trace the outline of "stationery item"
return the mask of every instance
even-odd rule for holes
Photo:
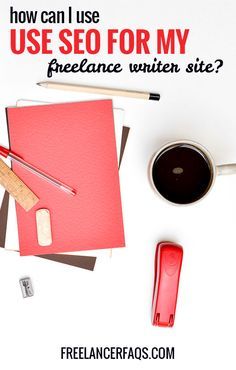
[[[211,190],[217,175],[228,174],[236,174],[236,164],[216,165],[215,164],[211,155],[204,147],[197,143],[190,141],[177,141],[166,145],[156,152],[152,158],[149,167],[149,177],[152,187],[156,193],[169,202],[179,205],[193,204],[204,198],[209,192]]]
[[[25,211],[28,211],[37,204],[39,200],[38,198],[22,180],[10,169],[6,163],[4,163],[0,158],[0,183],[10,194],[17,202],[19,204],[23,207]]]
[[[121,152],[121,142],[123,135],[123,131],[124,113],[124,109],[120,108],[113,108],[114,119],[115,127],[116,144],[117,150],[117,156],[120,160]],[[24,99],[18,99],[16,103],[17,108],[18,107],[22,107],[38,105],[52,104],[56,104],[53,102],[47,102]]]
[[[171,327],[174,325],[176,306],[178,293],[179,281],[182,263],[183,254],[183,250],[181,246],[177,244],[169,242],[161,242],[156,246],[155,265],[154,267],[155,271],[152,310],[152,324],[156,326]]]
[[[36,211],[36,218],[37,234],[38,244],[41,246],[48,246],[52,244],[52,235],[51,226],[50,213],[48,209],[40,209]]]
[[[127,132],[130,128],[126,126],[123,126],[124,118],[124,109],[114,107],[113,109],[115,129],[116,144],[117,150],[117,156],[119,159],[119,169],[121,164],[121,163],[125,149],[128,137]],[[86,251],[72,252],[73,254],[78,253],[81,255],[86,254],[86,256],[94,256],[99,257],[99,262],[103,262],[104,259],[111,258],[112,254],[110,249],[110,253],[106,250],[100,250],[96,251]],[[16,103],[17,107],[31,106],[38,105],[53,104],[53,102],[32,101],[27,99],[18,99]],[[19,250],[19,243],[15,243],[17,250]]]
[[[18,228],[17,223],[16,208],[16,204],[13,198],[10,197],[9,202],[9,207],[8,212],[9,214],[7,228],[6,239],[5,246],[6,250],[14,251],[18,251],[19,253],[19,245]]]
[[[53,221],[52,229],[53,241],[49,247],[43,247],[38,246],[35,218],[31,213],[24,216],[18,206],[17,211],[20,251],[21,255],[33,255],[115,247],[124,247],[124,237],[115,139],[112,106],[112,102],[108,100],[100,101],[60,104],[15,108],[8,108],[7,112],[11,149],[38,167],[51,174],[53,169],[57,178],[80,189],[80,194],[70,198],[62,197],[61,193],[55,191],[37,178],[13,162],[13,168],[20,175],[38,192],[40,199],[39,208],[49,208]],[[24,132],[28,133],[27,138]]]
[[[117,89],[101,87],[89,86],[73,84],[64,83],[50,82],[40,82],[36,85],[41,86],[47,88],[68,91],[72,91],[85,93],[102,94],[106,95],[119,96],[133,98],[149,100],[156,100],[156,101],[160,100],[160,94],[158,93],[153,93],[137,91],[132,91],[120,89]]]
[[[15,153],[11,152],[12,151],[2,146],[0,146],[0,155],[4,156],[6,158],[10,158],[10,159],[15,161],[28,170],[34,174],[40,177],[67,193],[73,195],[77,194],[76,193],[75,189],[72,188],[67,185],[62,183],[62,182],[57,180],[50,175],[37,168],[31,164],[28,163],[22,158]]]
[[[123,158],[123,157],[126,145],[127,142],[130,129],[130,127],[124,126],[123,127],[122,134],[121,147],[120,152],[119,165],[119,169]]]
[[[17,231],[14,231],[18,228],[15,224],[15,219],[13,223],[7,223],[8,217],[9,208],[9,203],[12,206],[12,211],[15,206],[12,201],[9,202],[9,193],[5,191],[4,196],[0,210],[0,240],[1,242],[0,247],[4,248],[6,242],[6,250],[12,251],[19,252],[19,244]],[[96,263],[96,257],[84,256],[71,255],[65,254],[54,254],[50,255],[46,255],[36,256],[38,257],[61,263],[72,266],[93,271]],[[14,238],[10,238],[10,234]],[[7,233],[8,227],[9,225],[9,230]],[[12,221],[12,216],[10,220]],[[14,212],[10,213],[14,214]]]
[[[16,230],[17,226],[15,216],[15,204],[10,200],[10,210],[8,206],[4,207],[5,202],[2,202],[2,205],[0,209],[0,217],[1,221],[0,226],[0,236],[1,240],[5,240],[0,245],[1,246],[11,250],[19,251],[19,244],[17,232],[12,233],[12,230]],[[61,263],[88,270],[93,271],[97,260],[90,251],[86,251],[86,254],[86,256],[80,255],[85,253],[85,252],[81,251],[79,256],[74,254],[77,252],[73,252],[73,255],[64,254],[46,255],[36,256],[38,257]],[[121,142],[126,144],[128,140],[123,140],[123,136],[126,135],[126,130],[130,128],[124,126],[122,130],[122,124],[124,121],[124,110],[120,108],[114,108],[114,113],[115,127],[119,164],[121,165],[123,157],[122,154],[125,150],[125,146],[121,148],[120,146]],[[34,101],[23,99],[19,99],[17,102],[17,106],[27,106],[47,104],[47,102]],[[104,254],[103,255],[103,250],[100,250],[95,253],[99,258],[99,262]],[[9,228],[6,229],[8,216],[8,208],[11,215],[9,224]],[[4,199],[9,200],[9,195],[6,191],[4,194]],[[6,228],[1,227],[4,223]],[[6,232],[9,229],[7,233]]]
[[[4,248],[5,247],[6,237],[7,226],[8,218],[9,197],[9,193],[5,191],[1,205],[0,212],[0,247]]]
[[[31,280],[28,276],[27,278],[23,278],[19,280],[22,293],[23,297],[23,298],[32,297],[34,294]]]
[[[78,267],[92,271],[94,270],[95,265],[97,258],[98,257],[86,256],[77,255],[63,254],[49,254],[45,255],[36,256],[38,257],[52,261],[65,264],[76,267]]]
[[[18,238],[16,230],[16,225],[13,225],[11,221],[8,234],[7,232],[8,224],[9,198],[9,193],[5,191],[3,199],[0,210],[0,247],[5,248],[5,243],[8,243],[8,250],[19,252],[19,245]],[[61,263],[72,266],[93,271],[96,263],[96,257],[85,256],[81,256],[62,254],[46,255],[36,256],[38,257]],[[7,234],[15,237],[8,241],[6,239]],[[14,230],[16,232],[11,232]],[[10,245],[12,246],[10,249]],[[14,206],[15,209],[15,203]]]

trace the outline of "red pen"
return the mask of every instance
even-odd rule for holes
[[[152,324],[156,326],[172,327],[174,325],[175,315],[178,293],[179,281],[182,263],[183,254],[183,250],[181,246],[177,244],[169,242],[162,242],[157,245],[155,259],[155,272],[153,296],[152,313]]]
[[[76,191],[74,189],[67,185],[56,179],[50,175],[40,170],[34,166],[28,163],[22,158],[8,149],[2,146],[0,146],[0,153],[3,157],[8,158],[17,162],[22,166],[27,169],[34,174],[40,177],[67,193],[72,195],[76,195]]]

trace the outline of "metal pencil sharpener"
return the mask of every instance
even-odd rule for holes
[[[19,280],[22,293],[23,297],[23,298],[32,297],[34,295],[31,279],[28,277],[24,278],[23,278]]]

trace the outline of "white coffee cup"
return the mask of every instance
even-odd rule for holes
[[[216,165],[209,151],[200,144],[193,141],[186,140],[182,140],[168,143],[155,152],[150,161],[148,171],[150,183],[153,189],[161,198],[170,203],[177,205],[184,205],[196,203],[205,197],[209,193],[213,186],[217,175],[223,175],[236,174],[236,164]]]

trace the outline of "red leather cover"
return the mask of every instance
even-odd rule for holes
[[[116,147],[112,106],[112,100],[102,100],[100,101],[71,103],[12,108],[7,109],[9,131],[11,150],[36,167],[74,188],[78,193],[74,196],[69,195],[23,168],[18,163],[13,163],[13,169],[37,195],[41,201],[27,213],[18,205],[16,205],[20,248],[20,255],[37,255],[91,249],[121,247],[125,245],[122,215]],[[46,208],[50,210],[53,243],[47,247],[38,246],[36,228],[35,211],[41,208]]]

